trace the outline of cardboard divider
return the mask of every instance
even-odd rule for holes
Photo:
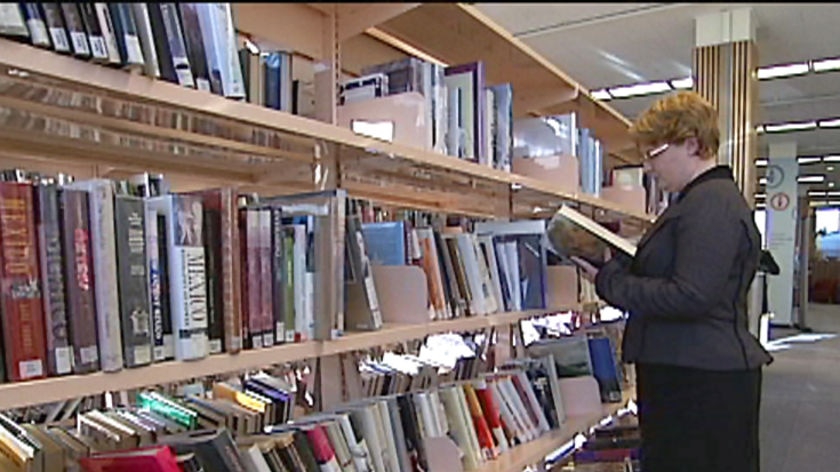
[[[423,438],[425,451],[429,451],[427,454],[428,468],[428,472],[463,472],[463,468],[460,457],[462,453],[456,444],[449,437],[432,437],[430,438]]]
[[[410,265],[394,266],[373,265],[371,267],[383,322],[399,324],[420,324],[430,322],[429,301],[426,276],[422,268]]]

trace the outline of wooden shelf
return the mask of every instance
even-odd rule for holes
[[[592,129],[597,137],[605,143],[609,152],[625,162],[637,163],[638,158],[628,153],[632,148],[628,133],[630,122],[609,105],[592,97],[590,91],[474,7],[464,3],[425,3],[377,26],[377,29],[451,65],[481,60],[485,63],[487,84],[512,83],[514,91],[514,116],[521,117],[533,115],[540,116],[578,111],[583,125]]]
[[[451,157],[357,135],[348,129],[187,88],[170,83],[105,67],[0,38],[0,111],[0,135],[4,140],[4,151],[53,159],[67,164],[84,163],[102,168],[96,175],[106,177],[147,170],[180,174],[196,181],[193,186],[225,184],[274,193],[314,190],[312,167],[319,156],[340,156],[342,178],[340,185],[353,196],[413,207],[481,216],[509,216],[511,193],[516,185],[541,198],[577,201],[635,218],[650,219],[602,199],[564,193],[546,182],[530,179]],[[255,133],[272,140],[268,144],[254,137]]]
[[[528,318],[576,309],[580,307],[571,307],[564,309],[537,310],[505,313],[479,317],[462,318],[415,325],[389,325],[378,331],[349,333],[337,340],[320,342],[316,341],[280,345],[269,348],[243,351],[235,355],[218,354],[194,361],[169,361],[132,369],[126,369],[113,373],[100,372],[84,375],[63,376],[25,382],[0,384],[0,410],[52,402],[75,397],[97,394],[107,391],[126,390],[251,369],[277,364],[365,349],[451,331],[469,331],[511,324]]]
[[[579,433],[585,433],[592,427],[598,424],[602,419],[615,414],[626,405],[628,401],[633,395],[631,390],[625,390],[621,403],[604,404],[601,413],[567,418],[565,422],[560,429],[552,431],[533,441],[516,447],[504,454],[500,454],[497,459],[486,462],[475,471],[480,472],[519,472],[529,465],[539,463],[544,460],[547,456],[571,440]]]

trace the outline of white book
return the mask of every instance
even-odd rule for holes
[[[499,377],[491,383],[495,398],[501,404],[503,404],[512,423],[518,439],[520,443],[524,443],[533,439],[533,435],[528,423],[524,419],[514,400],[511,395],[503,378]]]
[[[384,455],[383,459],[389,471],[400,472],[399,460],[397,453],[396,441],[394,435],[394,428],[386,400],[379,398],[374,403],[377,409],[377,415],[381,428],[380,433],[382,438],[384,438]]]
[[[170,194],[148,199],[148,204],[157,214],[163,216],[165,223],[168,262],[167,266],[169,289],[170,312],[173,330],[175,359],[180,360],[200,359],[206,357],[209,351],[205,257],[202,239],[202,204],[199,196]]]
[[[510,445],[502,427],[501,426],[493,427],[492,428],[488,421],[488,426],[493,434],[497,447],[499,453],[505,453],[510,447]],[[482,378],[473,380],[473,384],[476,391],[481,390],[487,391],[493,400],[493,403],[498,409],[501,417],[501,407],[495,399],[486,379]],[[491,413],[485,413],[486,415]]]
[[[234,25],[232,9],[229,2],[224,3],[218,3],[219,7],[217,11],[222,28],[224,32],[227,49],[227,68],[229,72],[229,89],[226,89],[225,97],[245,99],[245,86],[238,51],[237,34]]]
[[[121,59],[117,43],[116,35],[113,27],[113,23],[107,3],[94,3],[94,6],[101,32],[105,43],[107,54],[107,62],[113,64],[121,64]]]
[[[536,439],[540,434],[539,427],[532,419],[525,405],[524,400],[520,395],[513,383],[512,379],[508,377],[501,380],[500,384],[503,394],[506,395],[511,404],[514,415],[518,417],[527,430],[530,440]]]
[[[338,424],[348,444],[355,468],[356,472],[370,472],[372,469],[369,452],[365,441],[363,437],[357,437],[353,429],[349,414],[345,412],[338,412],[336,415]]]
[[[497,303],[497,311],[503,311],[505,307],[504,298],[502,290],[502,282],[499,270],[499,264],[496,258],[495,250],[495,246],[491,235],[479,235],[477,238],[479,246],[479,254],[483,259],[483,261],[489,271],[490,285]]]
[[[474,455],[474,460],[479,464],[483,462],[484,456],[482,449],[478,440],[476,430],[463,387],[459,384],[454,388],[460,409],[460,413],[466,426],[467,438],[470,445],[470,453]]]
[[[475,315],[487,315],[491,310],[492,300],[488,300],[489,290],[487,290],[483,282],[476,255],[475,246],[473,243],[473,235],[461,233],[453,236],[458,244],[459,254],[462,261],[465,272],[465,278],[472,296],[470,302],[470,311]]]
[[[114,224],[114,194],[111,180],[104,179],[92,179],[66,184],[66,188],[86,191],[89,197],[90,217],[90,227],[94,281],[94,297],[95,301],[100,363],[102,370],[106,372],[120,371],[123,367],[123,356],[118,293],[115,235]]]
[[[512,290],[512,296],[514,307],[514,311],[518,311],[522,310],[522,288],[520,276],[519,264],[518,241],[507,241],[503,243],[509,271],[508,280],[512,281],[510,286]]]
[[[245,448],[240,448],[239,455],[242,459],[243,464],[248,472],[271,472],[271,469],[267,463],[258,444],[253,444],[249,447]]]
[[[380,437],[379,432],[378,421],[376,417],[376,406],[368,404],[359,406],[351,411],[351,418],[357,417],[360,425],[360,429],[364,437],[368,447],[371,460],[374,472],[389,472],[385,465],[384,456],[384,439]]]
[[[480,464],[477,454],[472,445],[467,430],[473,426],[465,422],[464,418],[463,409],[458,398],[455,386],[440,388],[440,396],[450,426],[453,439],[463,454],[462,459],[465,470],[474,470],[478,468]]]
[[[142,53],[144,60],[144,71],[147,76],[155,78],[160,78],[160,73],[159,64],[150,21],[147,4],[145,3],[131,3],[134,13],[137,30],[137,36],[140,42]]]
[[[515,374],[519,379],[524,388],[526,399],[537,416],[538,425],[537,425],[542,432],[548,432],[550,428],[543,409],[536,397],[531,386],[531,384],[524,371],[520,371]]]
[[[480,157],[479,162],[491,168],[495,168],[496,164],[496,160],[494,154],[495,148],[494,144],[495,128],[495,120],[496,116],[495,109],[495,96],[492,88],[484,88],[483,98],[485,102],[486,111],[484,125],[484,155]]]

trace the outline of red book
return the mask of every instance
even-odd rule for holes
[[[324,426],[320,424],[305,428],[305,432],[312,447],[315,458],[323,472],[336,470],[336,472],[340,471],[334,452],[325,430]]]
[[[79,462],[84,472],[181,472],[175,456],[168,446],[153,446],[151,447],[132,450],[111,452],[96,454],[90,457],[81,458]]]
[[[46,352],[45,327],[38,260],[37,235],[35,228],[32,186],[28,183],[0,182],[0,304],[2,308],[3,330],[7,376],[11,382],[45,377],[46,371]]]

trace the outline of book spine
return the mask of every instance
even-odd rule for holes
[[[276,52],[270,52],[267,56],[259,59],[264,72],[264,103],[266,107],[278,110],[282,109],[281,108],[281,58],[280,53]]]
[[[2,182],[0,186],[0,278],[3,287],[0,295],[3,317],[3,329],[7,375],[12,382],[45,377],[46,372],[46,351],[44,331],[44,320],[37,255],[37,237],[35,228],[32,189],[28,183]]]
[[[160,6],[165,34],[162,39],[166,40],[175,77],[175,82],[187,87],[196,88],[195,79],[193,75],[186,48],[183,31],[178,18],[176,3],[162,3]]]
[[[148,199],[144,200],[146,248],[146,266],[151,326],[151,341],[153,362],[158,362],[166,360],[167,356],[164,332],[163,296],[162,289],[160,251],[157,212],[149,204]]]
[[[202,34],[195,3],[178,3],[180,13],[181,27],[187,54],[197,89],[210,92],[221,95],[220,85],[212,83],[209,72]]]
[[[100,30],[105,43],[107,54],[107,63],[116,65],[122,63],[122,60],[111,14],[107,3],[93,3],[97,18]]]
[[[116,195],[114,205],[119,298],[123,351],[126,367],[133,367],[146,365],[152,362],[152,347],[150,323],[150,299],[148,290],[145,224],[145,212],[142,198],[128,195]]]
[[[65,271],[67,286],[67,303],[70,341],[73,349],[73,373],[82,374],[99,370],[99,357],[96,324],[96,315],[95,294],[89,215],[89,200],[86,192],[80,190],[62,189],[61,194],[64,258],[66,262]]]
[[[270,209],[271,225],[271,268],[273,317],[275,329],[275,339],[277,344],[288,342],[294,342],[294,329],[289,330],[286,325],[288,305],[287,301],[286,282],[288,275],[286,271],[286,256],[285,235],[282,220],[282,211],[277,208]],[[290,341],[287,334],[291,331],[292,337]]]
[[[139,38],[137,34],[137,28],[133,9],[129,3],[109,3],[108,5],[113,23],[114,31],[118,49],[123,61],[124,66],[129,67],[144,66],[145,63]]]
[[[50,376],[69,374],[72,370],[72,349],[68,335],[68,326],[63,269],[64,260],[62,250],[58,189],[55,184],[36,186],[35,194],[36,216],[41,280],[46,333],[47,355],[47,371]]]
[[[224,269],[221,258],[222,249],[221,238],[221,217],[218,199],[218,195],[209,195],[202,198],[203,212],[203,244],[205,252],[206,274],[223,274]],[[211,276],[207,278],[207,299],[209,350],[210,354],[220,353],[223,349],[224,328],[223,317],[223,277]]]
[[[160,77],[166,81],[188,87],[194,87],[195,85],[189,65],[184,66],[179,60],[186,60],[186,54],[184,49],[182,55],[178,56],[178,46],[183,44],[183,39],[179,36],[170,36],[173,26],[180,32],[180,24],[171,20],[169,14],[175,4],[169,3],[148,3],[147,7],[155,50],[158,56],[158,63],[160,71]],[[177,13],[175,19],[177,20]]]
[[[168,218],[167,214],[160,214],[156,213],[155,218],[157,221],[159,274],[158,275],[161,297],[161,314],[163,330],[163,351],[165,360],[174,359],[175,355],[175,335],[173,325],[173,307],[171,293],[170,273],[172,270],[172,261],[169,250],[170,247],[167,222]]]
[[[47,26],[54,50],[61,53],[71,53],[71,46],[64,23],[60,8],[58,3],[40,3],[42,10],[44,19]]]
[[[218,9],[219,21],[225,40],[225,54],[227,61],[225,65],[228,71],[230,77],[229,82],[229,90],[226,90],[225,96],[232,98],[244,99],[245,95],[245,87],[242,74],[242,70],[237,51],[237,34],[235,29],[232,9],[230,3],[215,3]]]
[[[172,195],[167,197],[170,204],[168,210],[168,236],[170,260],[169,275],[170,297],[176,360],[200,359],[208,354],[208,342],[207,297],[204,249],[202,243],[202,221],[203,212],[200,198],[186,195]]]
[[[51,44],[49,32],[46,24],[37,3],[21,3],[20,5],[23,16],[30,34],[30,41],[33,45],[46,48],[50,48]]]
[[[242,219],[240,223],[242,229],[243,255],[243,270],[242,274],[244,303],[243,304],[243,322],[247,327],[248,339],[250,348],[263,348],[263,339],[261,315],[261,303],[260,291],[261,285],[259,279],[260,274],[259,257],[259,213],[252,209],[242,209]]]
[[[101,367],[103,371],[112,372],[122,369],[123,363],[118,293],[114,223],[114,195],[111,182],[103,178],[89,181],[78,182],[70,185],[71,188],[81,188],[88,192],[90,200],[90,222],[95,288],[96,310]]]
[[[298,334],[301,331],[302,327],[297,325],[299,316],[297,313],[298,305],[296,301],[297,295],[295,291],[295,269],[294,228],[286,226],[283,229],[283,247],[284,249],[282,274],[284,283],[284,317],[285,337],[285,342],[298,342]]]
[[[0,35],[17,37],[22,38],[29,38],[30,36],[24,17],[17,3],[0,3]]]
[[[232,188],[221,189],[221,232],[223,288],[225,351],[235,353],[242,349],[243,343],[241,304],[242,294],[240,288],[241,271],[240,246],[240,240],[237,222],[238,212],[235,193]]]
[[[273,302],[274,284],[272,273],[273,264],[272,245],[272,217],[270,209],[258,209],[258,245],[259,254],[258,258],[259,268],[258,282],[260,286],[259,292],[260,304],[260,324],[263,335],[263,346],[268,347],[274,345],[276,328]],[[285,331],[285,327],[281,327],[280,331]]]
[[[155,48],[155,41],[149,15],[148,7],[146,3],[130,3],[133,10],[137,30],[136,33],[141,45],[142,55],[144,59],[144,73],[150,77],[157,78],[161,76],[157,51]]]
[[[106,43],[99,22],[96,11],[92,3],[83,2],[78,4],[80,15],[85,28],[90,47],[93,60],[99,62],[107,62],[109,57]]]
[[[62,11],[73,52],[77,57],[87,58],[91,57],[91,51],[89,45],[88,39],[78,6],[74,3],[63,2],[59,4]]]

